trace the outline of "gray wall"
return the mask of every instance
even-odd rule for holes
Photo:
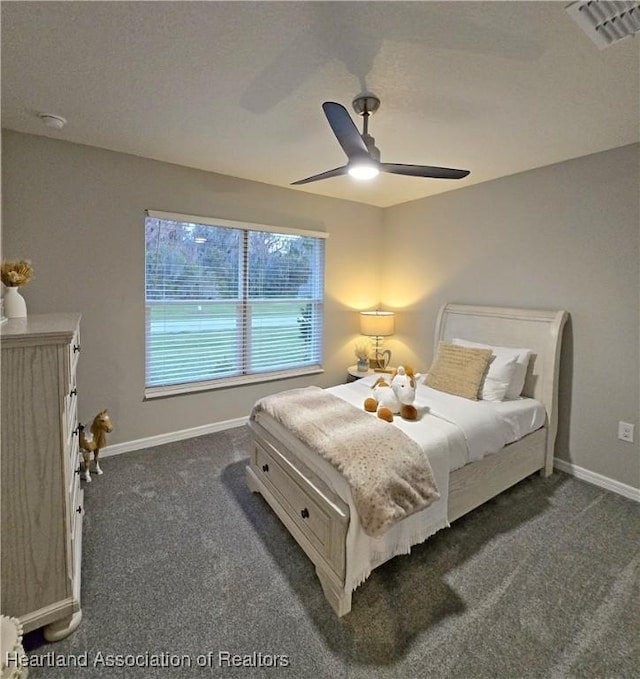
[[[109,407],[117,428],[108,442],[122,442],[245,416],[256,398],[282,389],[314,383],[324,387],[344,381],[346,366],[355,362],[352,351],[358,328],[356,309],[375,307],[379,303],[398,310],[395,336],[387,341],[396,361],[410,362],[424,371],[432,359],[434,322],[439,306],[447,301],[567,309],[572,317],[564,339],[558,455],[565,460],[628,485],[640,487],[639,446],[616,440],[618,419],[638,424],[640,379],[638,145],[626,147],[383,210],[60,141],[7,131],[3,135],[3,257],[31,258],[37,276],[24,292],[30,312],[79,311],[83,314],[80,416],[85,421],[102,407]],[[144,208],[327,231],[325,374],[144,402]]]
[[[3,258],[31,258],[35,272],[34,280],[23,291],[30,313],[81,311],[82,354],[78,372],[80,419],[85,422],[103,407],[108,407],[116,428],[108,442],[113,444],[246,416],[257,397],[283,389],[313,384],[328,386],[345,380],[347,366],[354,363],[353,346],[358,330],[357,308],[374,307],[380,302],[379,280],[361,276],[358,262],[378,263],[383,213],[377,208],[317,196],[47,138],[5,131],[3,135]],[[144,402],[144,208],[324,231],[331,233],[326,242],[325,374],[232,388]]]
[[[405,350],[406,360],[426,369],[433,354],[433,328],[439,306],[447,301],[568,310],[571,316],[562,357],[561,391],[558,456],[569,462],[635,487],[640,487],[640,457],[638,439],[640,361],[639,357],[639,145],[632,145],[389,208],[384,213],[384,249],[389,255],[383,287],[383,303],[398,310],[398,351]],[[617,440],[618,419],[636,424],[636,443],[630,444]]]

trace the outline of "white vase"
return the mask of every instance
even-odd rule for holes
[[[27,316],[26,302],[20,293],[18,287],[5,287],[4,304],[4,314],[6,318],[23,318]]]

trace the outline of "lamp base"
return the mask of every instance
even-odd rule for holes
[[[386,350],[382,352],[377,352],[374,357],[369,359],[369,364],[371,369],[379,371],[385,371],[391,360],[391,350]]]

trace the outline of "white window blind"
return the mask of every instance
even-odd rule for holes
[[[328,234],[148,211],[145,221],[146,321],[146,397],[153,397],[320,371],[322,363],[324,285],[324,239]]]

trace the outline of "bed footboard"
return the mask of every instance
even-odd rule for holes
[[[246,481],[250,490],[261,494],[314,564],[326,598],[338,616],[343,616],[351,610],[352,591],[345,591],[346,569],[346,542],[350,516],[349,506],[331,490],[280,441],[258,423],[249,421],[252,437],[251,458],[246,470]],[[507,446],[499,452],[451,473],[448,502],[448,518],[451,523],[491,498],[532,474],[545,468],[547,429],[543,428],[518,441]]]
[[[351,610],[351,592],[344,592],[346,565],[346,539],[349,522],[349,507],[336,495],[311,471],[298,460],[295,465],[290,461],[296,458],[265,429],[252,420],[249,424],[252,434],[252,446],[250,462],[246,469],[246,480],[250,490],[261,494],[314,564],[325,595],[338,616],[344,615]]]

